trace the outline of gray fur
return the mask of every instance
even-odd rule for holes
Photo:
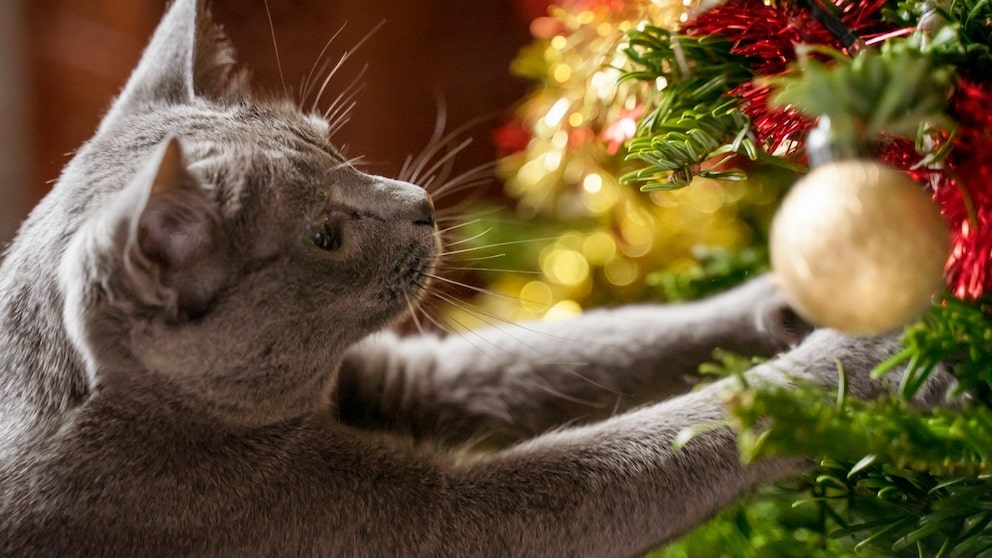
[[[668,307],[646,305],[594,312],[568,322],[531,324],[479,333],[490,341],[483,348],[468,338],[400,337],[384,331],[422,292],[439,250],[427,195],[415,186],[361,173],[344,160],[326,138],[327,123],[288,104],[253,101],[231,69],[232,53],[196,0],[175,1],[136,70],[94,137],[79,150],[54,188],[25,222],[0,268],[0,552],[5,556],[633,556],[689,530],[748,489],[802,469],[801,458],[740,465],[732,432],[723,428],[700,435],[679,452],[672,445],[681,429],[721,419],[724,382],[682,396],[699,363],[716,347],[771,356],[792,336],[781,319],[789,313],[766,277],[708,301]],[[830,385],[835,375],[835,357],[845,364],[855,395],[874,396],[880,390],[866,372],[898,347],[891,337],[857,338],[819,330],[789,352],[749,373],[756,380],[788,382],[790,373]],[[341,244],[322,250],[311,239],[328,221]],[[944,385],[934,385],[924,402],[939,402]]]

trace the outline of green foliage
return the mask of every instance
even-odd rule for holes
[[[670,301],[682,301],[698,299],[724,291],[744,281],[749,277],[755,276],[769,269],[767,248],[755,246],[738,251],[699,249],[695,255],[699,266],[693,273],[657,272],[647,275],[646,280],[647,284],[662,291],[664,299]]]
[[[648,558],[886,558],[892,554],[876,552],[870,549],[855,553],[850,537],[831,537],[831,533],[839,524],[825,517],[824,508],[819,505],[794,506],[795,494],[814,489],[811,479],[798,479],[792,483],[763,488],[721,513],[712,521],[676,542],[651,554]]]
[[[865,49],[852,59],[840,52],[820,47],[798,48],[800,56],[799,71],[770,81],[777,91],[770,101],[778,107],[790,106],[813,117],[828,117],[832,136],[831,142],[846,146],[857,146],[882,135],[913,137],[936,126],[952,127],[943,113],[953,74],[947,66],[935,66],[931,58],[919,49],[919,36],[909,40],[890,40],[879,50]],[[813,54],[825,58],[827,62],[814,59]]]
[[[874,373],[879,376],[898,364],[907,368],[900,390],[903,397],[908,398],[912,397],[937,365],[941,362],[951,363],[959,385],[959,391],[967,391],[971,397],[987,406],[992,406],[992,305],[989,301],[968,303],[952,297],[946,297],[938,304],[932,306],[930,312],[919,323],[908,327],[902,342],[905,349],[878,367]]]
[[[992,557],[992,409],[987,404],[992,366],[992,304],[988,301],[969,304],[949,296],[937,303],[921,321],[906,328],[902,344],[906,349],[876,369],[876,376],[904,366],[911,380],[878,401],[864,401],[847,396],[843,367],[838,367],[840,389],[828,390],[804,381],[793,387],[743,384],[730,402],[745,461],[771,456],[810,455],[821,457],[814,473],[772,488],[760,489],[686,537],[650,556],[654,558],[709,556],[742,558],[759,557],[936,557],[941,558]],[[957,405],[923,412],[908,401],[919,389],[905,386],[926,381],[940,361],[948,364],[969,396]],[[718,350],[712,363],[701,366],[701,373],[738,377],[756,361]]]
[[[727,92],[751,79],[752,73],[745,60],[730,53],[731,42],[718,36],[694,37],[678,35],[657,27],[646,26],[627,33],[627,45],[624,51],[633,68],[625,73],[623,80],[633,79],[656,82],[659,88],[658,97],[650,111],[641,120],[637,137],[628,142],[628,159],[638,159],[648,166],[620,177],[623,183],[643,183],[642,190],[671,189],[687,186],[694,175],[738,181],[745,177],[741,171],[720,169],[735,155],[741,153],[753,160],[759,158],[759,149],[747,135],[751,121],[740,109],[741,99],[727,96]],[[700,165],[715,158],[705,169]]]
[[[939,30],[943,34],[949,36],[953,35],[953,41],[938,42],[939,46],[934,53],[943,63],[955,65],[960,73],[969,79],[986,81],[992,78],[992,4],[987,0],[954,0],[944,7],[936,6],[933,13],[940,16],[943,21],[938,21],[934,26],[945,25]]]
[[[812,498],[798,505],[812,504],[819,507],[836,527],[829,534],[835,538],[852,537],[854,550],[872,549],[890,556],[945,557],[959,558],[992,555],[992,483],[987,476],[941,477],[928,472],[891,466],[866,458],[855,464],[831,459],[822,461],[811,488]]]
[[[821,455],[857,463],[870,455],[874,461],[942,474],[986,474],[992,465],[992,410],[981,405],[968,405],[963,410],[939,409],[926,414],[899,397],[889,397],[876,401],[849,399],[843,393],[827,394],[820,387],[806,383],[793,388],[777,386],[756,386],[738,393],[732,401],[733,412],[739,429],[743,458],[749,461],[765,455]],[[773,424],[766,424],[770,416]]]

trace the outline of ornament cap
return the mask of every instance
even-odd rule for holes
[[[831,162],[867,158],[868,150],[868,143],[864,139],[864,134],[857,133],[859,126],[854,122],[839,126],[826,115],[822,115],[819,119],[816,127],[810,131],[807,137],[806,148],[810,167],[815,168]]]

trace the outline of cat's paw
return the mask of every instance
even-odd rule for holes
[[[814,326],[801,317],[790,305],[777,287],[771,275],[763,275],[744,284],[730,293],[733,298],[733,303],[747,312],[747,318],[765,342],[769,343],[774,352],[780,352],[798,345],[814,330]]]
[[[801,317],[785,300],[778,297],[774,297],[758,310],[757,318],[760,329],[767,332],[771,337],[779,342],[783,350],[787,348],[797,346],[814,330],[814,326]]]

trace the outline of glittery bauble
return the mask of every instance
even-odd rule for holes
[[[933,296],[943,286],[943,271],[949,249],[949,235],[946,224],[935,205],[919,184],[903,173],[873,161],[849,160],[819,166],[798,182],[784,200],[773,222],[770,242],[772,265],[783,294],[801,315],[818,325],[856,334],[874,334],[899,327],[919,316],[929,305]]]

